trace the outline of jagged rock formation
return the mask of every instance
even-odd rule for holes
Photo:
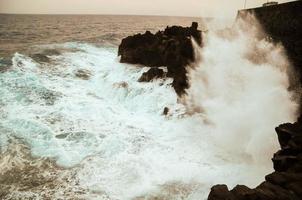
[[[156,78],[163,78],[167,75],[166,74],[163,69],[157,68],[152,68],[150,69],[146,72],[143,73],[141,77],[140,77],[138,81],[141,82],[149,82]]]
[[[302,120],[301,118],[294,124],[287,123],[279,126],[276,130],[281,148],[278,152],[274,154],[273,161],[275,172],[266,176],[264,182],[254,189],[251,189],[245,186],[239,185],[230,191],[228,189],[226,185],[219,185],[212,187],[211,191],[208,198],[210,200],[302,200]]]
[[[123,39],[119,47],[118,53],[121,57],[120,62],[124,63],[137,64],[155,68],[166,66],[168,71],[166,75],[173,78],[173,86],[178,95],[184,94],[185,89],[188,88],[187,74],[186,66],[193,62],[194,62],[194,49],[190,38],[193,38],[200,46],[202,42],[202,36],[197,23],[193,22],[191,27],[186,27],[176,26],[168,27],[163,31],[159,31],[154,34],[148,31],[143,34],[137,34]],[[163,77],[162,72],[159,70],[150,69],[148,72],[144,73],[143,77],[140,78],[140,81],[149,81],[157,77]]]
[[[251,189],[242,185],[238,185],[233,189],[229,191],[226,185],[217,185],[211,188],[211,191],[208,197],[209,200],[302,200],[302,115],[295,124],[286,123],[276,128],[281,149],[276,153],[274,155],[272,159],[275,171],[265,177],[265,181],[255,188]],[[285,48],[290,61],[292,62],[300,78],[300,83],[302,83],[302,1],[296,1],[287,3],[271,6],[239,11],[237,18],[243,18],[249,13],[253,13],[266,32],[272,39],[275,42],[281,42]]]

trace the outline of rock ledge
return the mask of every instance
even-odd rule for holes
[[[118,50],[118,54],[122,63],[138,64],[154,68],[163,67],[163,66],[167,67],[167,72],[166,76],[174,78],[172,84],[177,94],[180,96],[185,93],[185,89],[189,86],[187,79],[187,72],[186,67],[191,63],[195,61],[194,48],[191,39],[192,37],[200,46],[202,43],[202,35],[200,30],[198,30],[198,23],[193,22],[191,27],[186,27],[176,26],[168,27],[163,31],[159,31],[154,34],[148,31],[143,34],[138,34],[124,38],[121,43]],[[139,80],[142,81],[150,81],[156,78],[161,78],[164,76],[161,70],[151,69],[142,76]]]
[[[238,185],[233,189],[229,191],[226,185],[217,185],[211,188],[211,191],[208,197],[208,200],[302,200],[302,119],[300,118],[297,123],[291,124],[289,123],[281,125],[275,129],[277,133],[281,149],[275,153],[272,159],[275,171],[265,177],[265,181],[253,190],[243,185]]]

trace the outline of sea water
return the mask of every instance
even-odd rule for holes
[[[154,32],[168,25],[183,25],[190,26],[191,21],[199,21],[202,25],[201,29],[206,29],[208,21],[190,18],[126,16],[64,16],[0,15],[0,51],[1,55],[0,92],[0,196],[4,199],[153,199],[206,199],[211,186],[215,184],[224,183],[231,187],[241,183],[255,188],[273,168],[270,159],[279,146],[274,127],[284,122],[294,121],[297,107],[292,93],[288,91],[289,83],[287,72],[290,67],[281,45],[274,45],[265,40],[258,41],[256,36],[258,29],[246,31],[243,26],[235,27],[236,32],[226,36],[210,31],[203,35],[204,48],[195,47],[197,62],[187,67],[190,86],[185,97],[178,98],[171,85],[172,79],[157,80],[147,83],[141,83],[137,81],[143,72],[149,69],[145,66],[118,63],[117,48],[121,38],[134,33],[149,30]],[[168,116],[162,115],[165,107],[169,108]]]

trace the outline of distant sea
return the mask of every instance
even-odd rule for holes
[[[30,53],[34,45],[38,45],[71,42],[85,42],[97,45],[110,45],[117,46],[120,42],[122,38],[135,33],[143,33],[147,30],[154,32],[164,29],[167,26],[177,25],[186,26],[190,26],[193,20],[203,24],[203,20],[201,18],[179,17],[144,16],[122,16],[100,15],[16,15],[0,14],[0,56],[7,56],[17,51],[22,52],[26,51]]]
[[[195,47],[196,55],[200,54],[202,63],[195,63],[195,70],[188,70],[190,89],[185,103],[176,94],[171,85],[171,78],[160,79],[145,83],[136,81],[149,69],[145,66],[120,63],[117,51],[122,38],[133,34],[147,31],[156,32],[172,25],[190,26],[193,21],[199,22],[200,29],[205,30],[211,19],[175,17],[145,16],[60,15],[0,15],[0,199],[38,199],[79,200],[85,199],[108,200],[205,200],[213,184],[226,183],[230,188],[239,183],[254,187],[262,181],[264,174],[268,174],[272,169],[269,159],[275,150],[276,139],[273,126],[289,120],[295,110],[287,89],[287,77],[274,67],[286,62],[278,49],[264,41],[256,41],[254,35],[244,33],[228,38],[210,31],[204,34],[205,45],[202,49]],[[260,55],[261,61],[253,62],[248,58]],[[163,112],[166,106],[170,112],[165,116]],[[263,58],[275,58],[267,61]]]

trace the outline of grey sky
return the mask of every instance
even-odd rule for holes
[[[0,13],[19,13],[42,14],[124,14],[147,15],[160,15],[183,16],[200,16],[209,17],[213,16],[218,17],[233,17],[236,13],[237,10],[243,8],[244,4],[244,0],[0,0]],[[267,1],[263,0],[247,0],[247,7],[253,7],[258,6]],[[281,0],[278,2],[288,2],[287,0]]]

